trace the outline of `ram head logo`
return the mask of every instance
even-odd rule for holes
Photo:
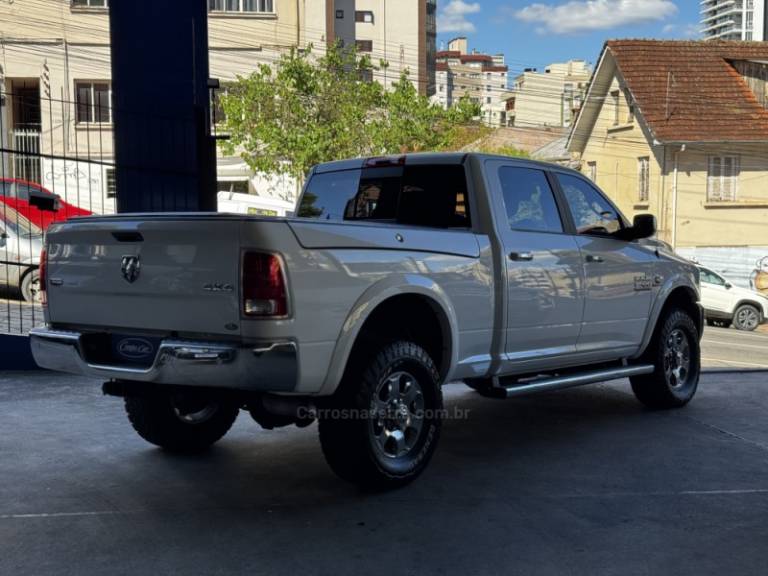
[[[129,283],[133,283],[138,279],[140,272],[140,258],[138,255],[134,255],[122,256],[121,269],[123,278]]]

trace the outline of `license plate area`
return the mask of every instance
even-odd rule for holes
[[[81,343],[86,362],[93,364],[139,368],[149,368],[153,364],[162,341],[160,337],[141,336],[124,334],[100,333],[98,334],[88,334],[81,339]]]

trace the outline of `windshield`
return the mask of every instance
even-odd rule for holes
[[[0,228],[3,228],[19,237],[28,237],[39,236],[43,234],[42,229],[28,220],[28,219],[20,214],[15,210],[4,205],[0,210]]]

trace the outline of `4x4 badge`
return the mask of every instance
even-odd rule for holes
[[[130,255],[122,257],[121,269],[123,278],[129,283],[133,283],[138,279],[140,272],[140,259],[139,255],[133,256]]]

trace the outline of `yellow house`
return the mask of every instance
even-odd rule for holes
[[[582,171],[594,181],[630,216],[649,211],[658,217],[660,238],[672,244],[680,254],[692,257],[745,281],[752,276],[768,253],[768,44],[756,42],[731,42],[616,40],[606,42],[590,84],[585,102],[568,138],[568,150],[579,160]]]

